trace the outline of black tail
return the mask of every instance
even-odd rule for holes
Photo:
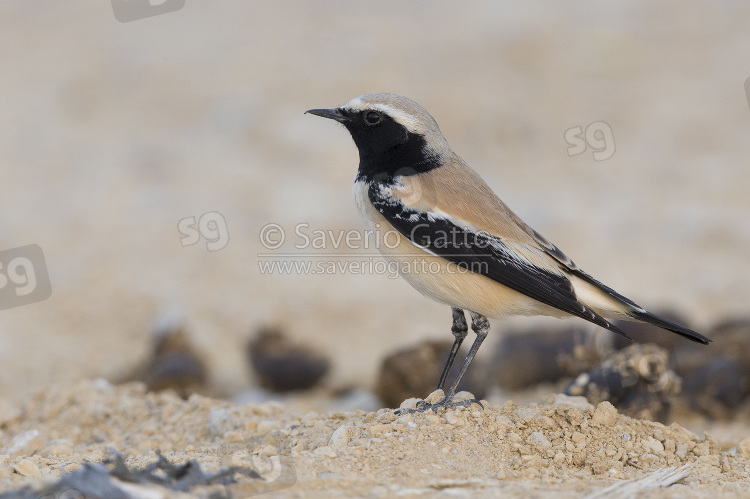
[[[711,342],[711,340],[696,332],[686,327],[646,311],[631,310],[627,313],[637,320],[648,323],[675,333],[688,339],[695,342],[707,345]]]

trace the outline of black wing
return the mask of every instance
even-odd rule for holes
[[[406,207],[395,198],[383,198],[379,184],[372,183],[368,191],[368,197],[373,205],[398,231],[412,242],[430,252],[473,272],[478,273],[540,302],[589,321],[626,337],[625,333],[577,300],[572,284],[564,274],[538,267],[513,251],[499,238],[485,232],[478,232],[462,227],[450,219],[435,216],[427,212]]]
[[[553,244],[532,228],[526,225],[529,233],[546,253],[554,258],[561,264],[571,273],[592,284],[616,299],[632,307],[638,311],[644,311],[641,307],[628,298],[620,294],[613,289],[605,285],[580,269],[572,260]]]
[[[563,265],[571,273],[597,287],[601,290],[630,307],[628,315],[636,320],[648,323],[675,333],[695,342],[707,344],[712,340],[686,327],[647,311],[628,298],[622,295],[594,278],[580,269],[575,263],[553,244],[529,226],[525,226],[544,251]]]

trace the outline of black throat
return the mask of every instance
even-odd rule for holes
[[[398,176],[409,176],[427,172],[440,166],[439,159],[429,150],[425,139],[421,134],[411,133],[402,125],[388,117],[375,129],[368,129],[358,125],[347,126],[359,150],[360,160],[359,168],[355,181],[386,181]]]

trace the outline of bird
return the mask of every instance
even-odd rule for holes
[[[424,295],[451,307],[453,343],[436,388],[444,391],[448,373],[468,332],[467,311],[476,337],[456,376],[440,401],[428,404],[424,401],[414,410],[425,411],[480,403],[475,399],[454,400],[456,389],[489,332],[489,318],[498,319],[509,315],[566,317],[575,316],[630,339],[613,321],[626,320],[652,324],[701,344],[709,344],[708,338],[684,326],[653,314],[581,270],[565,253],[528,225],[501,200],[475,170],[453,151],[433,117],[421,106],[408,98],[391,93],[380,92],[361,95],[334,109],[310,109],[305,113],[337,121],[348,130],[359,153],[359,164],[353,186],[355,202],[366,227],[375,237],[379,251],[409,284]]]

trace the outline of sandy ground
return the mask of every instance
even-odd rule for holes
[[[288,495],[496,494],[581,494],[667,466],[691,464],[684,482],[654,494],[735,495],[747,484],[747,459],[728,453],[750,434],[747,418],[721,424],[700,420],[677,420],[700,436],[618,416],[611,425],[595,426],[590,408],[571,415],[546,403],[546,393],[513,408],[493,399],[485,411],[394,420],[391,412],[334,414],[333,392],[352,387],[371,389],[383,354],[425,338],[449,339],[449,310],[422,297],[402,281],[371,273],[263,275],[258,262],[272,260],[369,261],[366,247],[337,248],[329,236],[321,248],[298,248],[313,231],[361,231],[349,190],[358,159],[343,129],[302,114],[306,109],[338,105],[368,91],[392,91],[416,99],[436,117],[449,141],[517,213],[593,275],[644,305],[678,307],[700,331],[728,316],[746,314],[750,295],[746,256],[750,241],[749,109],[743,85],[750,74],[750,8],[743,3],[651,2],[473,4],[471,11],[458,4],[379,2],[376,7],[340,2],[188,2],[180,11],[127,23],[116,22],[109,2],[10,0],[0,5],[0,227],[0,251],[36,244],[43,250],[52,290],[48,299],[0,310],[0,449],[9,450],[19,435],[36,429],[35,445],[0,459],[0,491],[29,480],[14,470],[27,460],[45,477],[104,457],[112,446],[137,464],[151,460],[157,447],[175,459],[215,463],[260,426],[288,449],[297,475]],[[208,395],[232,397],[255,384],[246,366],[244,346],[251,332],[266,324],[278,324],[291,336],[325,351],[333,363],[322,393],[261,405],[236,405],[208,398],[180,399],[85,380],[117,377],[146,355],[152,321],[165,307],[180,310],[209,370]],[[614,155],[598,162],[590,149],[569,157],[565,130],[603,121],[611,128]],[[205,240],[184,247],[179,221],[213,212],[221,213],[223,249],[210,252]],[[270,222],[288,234],[283,246],[269,251],[260,236]],[[550,324],[530,319],[493,322],[490,342],[520,324]],[[213,411],[232,413],[225,427],[209,429]],[[700,433],[707,427],[724,451]]]
[[[264,480],[243,479],[222,489],[238,498],[271,491],[276,495],[298,497],[407,496],[446,495],[492,497],[502,493],[520,495],[576,497],[605,492],[604,497],[632,497],[638,494],[675,497],[741,497],[750,487],[750,438],[726,453],[711,435],[698,436],[676,423],[668,425],[624,417],[607,401],[595,407],[580,397],[551,396],[544,405],[518,406],[509,401],[502,406],[471,407],[433,413],[396,414],[391,410],[315,413],[303,413],[277,402],[239,406],[195,395],[184,401],[169,393],[146,393],[142,384],[114,387],[102,379],[39,392],[15,414],[3,414],[3,427],[17,436],[0,459],[0,473],[4,487],[28,484],[42,491],[62,473],[75,471],[86,461],[98,462],[120,449],[128,452],[127,465],[140,468],[155,460],[158,449],[172,462],[181,463],[193,458],[210,471],[229,466],[247,466],[259,471]],[[678,475],[660,484],[672,486],[664,490],[647,478],[668,469]],[[129,492],[145,498],[149,492],[164,494],[164,489],[133,484]],[[206,496],[220,486],[191,489],[193,494]],[[414,399],[404,405],[413,408]]]

